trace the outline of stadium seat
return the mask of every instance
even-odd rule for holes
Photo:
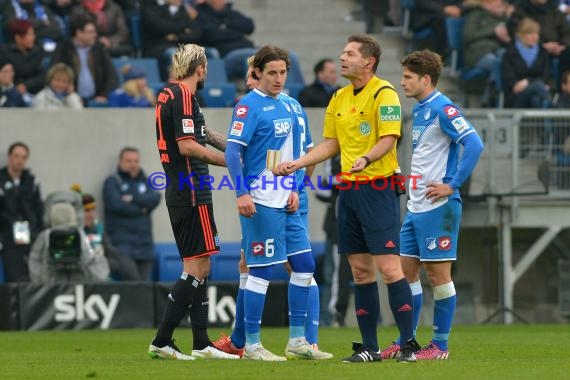
[[[208,64],[207,69],[208,67],[207,81],[206,79],[207,84],[224,84],[228,83],[228,78],[225,66],[224,60],[219,58],[212,58],[208,60]]]
[[[180,278],[183,269],[182,262],[175,243],[155,243],[155,249],[156,255],[154,269],[154,279],[157,281],[174,281]]]
[[[463,66],[463,27],[466,20],[462,17],[446,17],[446,28],[448,43],[448,45],[451,51],[450,64],[450,74],[453,76],[457,76],[460,72]]]
[[[130,29],[131,43],[135,49],[137,57],[142,56],[142,37],[141,20],[141,16],[137,13],[132,13],[128,18],[129,25]]]
[[[414,0],[401,0],[400,3],[401,7],[402,21],[402,37],[411,37],[412,33],[410,25],[411,19],[411,13],[413,9],[414,5]]]
[[[211,271],[209,277],[210,281],[228,281],[235,282],[239,281],[239,275],[238,266],[240,258],[241,243],[222,243],[220,253],[211,256]]]
[[[119,83],[122,84],[124,80],[121,70],[122,67],[127,64],[130,64],[139,68],[145,71],[147,78],[148,86],[153,89],[156,94],[164,87],[164,83],[160,79],[160,75],[159,71],[158,62],[155,58],[136,58],[122,57],[120,58],[113,58],[112,61],[117,73],[119,79]]]
[[[4,35],[4,22],[2,14],[0,14],[0,44],[4,44],[6,41],[6,39]]]
[[[210,107],[215,108],[232,107],[235,101],[237,92],[236,85],[233,83],[221,83],[215,84],[208,83],[208,79],[204,88],[200,92],[201,95],[204,101],[204,107]]]

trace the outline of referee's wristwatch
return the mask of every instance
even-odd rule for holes
[[[360,157],[363,158],[366,162],[365,168],[369,166],[372,162],[371,160],[368,156],[364,155]]]

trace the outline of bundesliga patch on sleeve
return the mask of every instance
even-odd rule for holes
[[[380,120],[383,121],[397,121],[401,120],[401,108],[398,104],[394,106],[380,106]]]
[[[452,124],[459,134],[469,129],[470,127],[466,120],[462,117],[460,117],[453,119],[451,122]]]
[[[194,123],[192,119],[182,119],[182,123],[183,133],[194,133]]]
[[[230,135],[239,137],[242,135],[244,124],[243,122],[235,121],[232,124],[231,130],[230,131]]]

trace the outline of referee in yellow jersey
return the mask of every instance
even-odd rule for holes
[[[390,306],[400,333],[401,349],[397,360],[401,362],[416,362],[415,353],[420,347],[413,338],[412,293],[403,273],[399,256],[399,234],[400,210],[397,189],[393,176],[398,166],[396,150],[396,142],[401,130],[401,108],[399,99],[393,85],[375,75],[381,54],[380,46],[374,38],[362,34],[349,37],[340,57],[340,74],[352,82],[334,94],[327,108],[323,135],[324,141],[298,160],[280,164],[275,174],[287,175],[298,169],[321,162],[340,152],[342,172],[339,190],[338,220],[339,226],[339,254],[347,254],[355,284],[355,312],[363,343],[353,343],[354,354],[342,360],[348,362],[362,362],[381,361],[376,330],[380,312],[380,306],[376,275],[376,269],[381,273],[383,280],[387,285]]]

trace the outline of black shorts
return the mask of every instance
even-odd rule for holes
[[[338,250],[340,254],[363,253],[369,253],[373,255],[388,254],[399,254],[400,242],[400,202],[395,190],[390,186],[386,186],[380,179],[373,184],[369,183],[361,184],[351,183],[350,189],[339,191],[338,212]]]
[[[219,244],[219,239],[214,219],[212,204],[201,204],[203,205],[191,206],[168,207],[168,211],[174,235],[181,259],[186,260],[207,255],[218,253],[220,249]]]

